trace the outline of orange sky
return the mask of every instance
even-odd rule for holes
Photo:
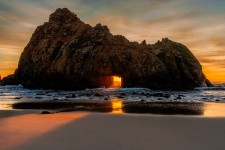
[[[58,8],[66,7],[75,13],[85,22],[93,26],[99,22],[102,24],[107,25],[113,34],[120,34],[126,36],[129,40],[140,42],[144,40],[151,44],[165,37],[184,44],[191,50],[201,63],[207,78],[214,82],[221,82],[225,81],[225,7],[225,1],[221,0],[210,1],[210,0],[153,0],[122,0],[124,1],[116,0],[113,1],[109,0],[64,0],[43,0],[39,1],[33,0],[28,1],[24,0],[17,1],[1,0],[0,5],[0,73],[3,77],[14,72],[17,67],[19,58],[21,53],[28,42],[32,34],[37,26],[42,24],[48,20],[48,16]]]

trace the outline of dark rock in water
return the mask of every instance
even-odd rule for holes
[[[180,94],[179,93],[178,97],[186,97],[184,95]]]
[[[120,96],[125,96],[126,94],[122,92],[118,94],[122,95]]]
[[[95,96],[99,96],[97,97],[101,96],[104,96],[104,93],[98,92],[97,92],[93,95]]]
[[[136,92],[132,92],[133,95],[136,95],[138,93]]]
[[[67,96],[64,98],[76,98],[76,94],[72,94],[71,96]]]
[[[21,55],[18,68],[15,72],[15,78],[7,78],[5,82],[1,82],[2,84],[17,83],[12,81],[18,81],[24,86],[29,88],[78,89],[90,88],[108,86],[112,80],[110,76],[117,75],[122,77],[122,87],[142,87],[158,89],[191,89],[200,86],[210,86],[211,84],[206,78],[202,71],[202,68],[199,62],[187,47],[179,43],[177,43],[165,38],[155,44],[146,44],[145,41],[140,44],[136,42],[131,42],[123,36],[119,35],[112,35],[107,26],[102,26],[100,23],[93,27],[81,21],[76,15],[65,8],[61,9],[57,9],[54,13],[50,15],[49,21],[40,26],[38,26],[29,42]]]
[[[166,93],[166,94],[159,92],[161,93],[157,93],[149,94],[149,96],[158,97],[170,98],[170,94]]]
[[[182,96],[178,95],[175,99],[175,100],[179,100],[183,99]]]
[[[38,93],[35,95],[46,95],[43,93]]]
[[[159,100],[164,100],[166,99],[160,98],[156,99]]]
[[[171,95],[169,94],[164,94],[164,96],[162,97],[169,98],[170,98]]]
[[[125,98],[125,95],[127,94],[123,93],[119,93],[115,95],[117,98],[122,98],[120,99]]]
[[[140,95],[146,95],[146,93],[142,92],[141,91]]]
[[[141,102],[144,103],[147,101],[143,99],[142,98]]]
[[[125,96],[119,95],[116,96],[116,97],[121,99],[125,98]]]
[[[16,97],[13,99],[21,99],[23,97]]]
[[[152,96],[157,97],[163,97],[165,95],[162,93],[153,93]]]
[[[74,94],[73,93],[71,97],[73,98],[76,98],[76,95]]]
[[[51,112],[47,111],[42,111],[41,114],[53,114]]]

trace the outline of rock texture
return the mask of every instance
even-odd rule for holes
[[[21,83],[17,78],[16,79],[14,74],[13,74],[11,75],[6,76],[8,77],[2,78],[4,79],[0,81],[0,85],[19,85]]]
[[[100,23],[93,27],[81,21],[76,15],[65,8],[61,9],[57,9],[54,13],[50,15],[49,21],[40,26],[38,26],[28,44],[25,48],[20,58],[18,68],[15,73],[15,78],[19,80],[23,86],[33,88],[49,88],[72,89],[77,89],[99,87],[105,85],[109,82],[107,76],[117,75],[121,76],[123,81],[123,87],[139,87],[171,89],[191,89],[198,86],[206,86],[210,84],[203,73],[201,65],[195,57],[186,46],[172,41],[166,38],[152,45],[148,44],[144,41],[140,44],[137,42],[131,42],[121,35],[112,35],[107,26],[102,26]]]

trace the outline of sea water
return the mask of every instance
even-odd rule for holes
[[[106,98],[111,99],[117,97],[119,97],[125,101],[137,101],[141,100],[152,101],[184,101],[205,102],[218,102],[225,103],[225,87],[206,87],[196,88],[193,90],[182,91],[158,90],[153,90],[145,88],[106,88],[88,89],[77,91],[52,90],[32,89],[27,89],[20,85],[16,86],[0,86],[0,102],[9,102],[32,101],[44,101],[49,100],[53,101],[76,100],[106,100]],[[152,96],[153,93],[161,93],[166,94],[169,96],[165,98],[158,96]]]
[[[33,102],[42,101],[59,102],[63,101],[67,102],[84,101],[109,101],[114,99],[118,99],[127,102],[139,101],[144,102],[142,101],[149,102],[191,102],[190,104],[194,102],[199,103],[203,103],[204,108],[204,115],[208,116],[219,117],[225,117],[225,87],[207,87],[209,88],[202,87],[196,88],[193,90],[182,91],[160,90],[153,90],[145,88],[104,88],[88,89],[77,91],[54,90],[32,89],[27,89],[20,85],[16,86],[0,86],[0,110],[12,109],[11,104],[19,102]]]

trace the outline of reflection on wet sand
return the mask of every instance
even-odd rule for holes
[[[1,124],[0,132],[2,137],[0,141],[0,149],[3,150],[8,150],[13,149],[21,145],[28,143],[33,140],[33,139],[44,135],[71,122],[85,117],[88,116],[88,113],[83,113],[81,112],[76,114],[68,113],[50,115],[46,115],[30,114],[24,115],[5,118],[0,120],[0,126]]]
[[[123,104],[123,100],[119,99],[112,99],[112,113],[122,114],[123,112],[123,108],[122,110]]]
[[[16,102],[1,102],[0,100],[0,110],[10,110],[14,109],[12,108],[12,104]]]
[[[121,99],[115,98],[110,101],[87,101],[65,102],[53,102],[49,101],[45,102],[24,102],[13,104],[13,109],[46,109],[55,110],[59,112],[64,111],[62,112],[71,111],[90,111],[105,112],[120,113],[118,114],[127,113],[139,113],[162,114],[170,114],[193,115],[210,116],[215,117],[225,117],[225,103],[215,103],[187,102],[152,102],[130,101],[125,101]]]
[[[212,103],[206,102],[208,103],[204,103],[204,116],[211,117],[225,117],[225,103]]]

